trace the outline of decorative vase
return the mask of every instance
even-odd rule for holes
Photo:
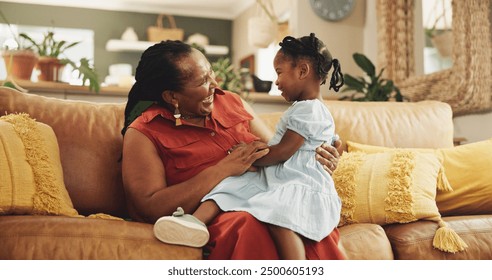
[[[249,44],[255,47],[264,48],[268,47],[272,43],[276,37],[277,31],[277,24],[273,21],[265,17],[253,17],[248,20],[248,38]]]
[[[40,72],[39,76],[39,80],[44,81],[46,81],[61,82],[61,78],[66,64],[62,64],[59,59],[51,57],[46,57],[44,56],[39,58],[39,60],[37,64],[37,68]]]
[[[30,50],[12,50],[8,51],[4,51],[2,54],[7,72],[15,79],[26,80],[31,80],[31,76],[34,68],[39,58],[37,54]]]
[[[202,34],[198,33],[193,33],[195,34],[190,35],[187,40],[187,43],[191,45],[192,44],[196,44],[199,46],[208,46],[209,44],[209,38],[206,36]]]
[[[135,31],[133,27],[127,27],[123,33],[121,37],[121,40],[128,41],[138,41],[138,36]]]

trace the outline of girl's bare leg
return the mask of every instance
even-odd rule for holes
[[[269,225],[269,229],[272,237],[274,241],[280,258],[284,260],[306,260],[306,255],[304,245],[302,240],[300,236],[296,233],[289,229],[273,225]]]
[[[193,216],[194,216],[206,225],[210,223],[220,212],[221,211],[217,204],[212,200],[207,200],[203,202],[202,202],[193,214]]]

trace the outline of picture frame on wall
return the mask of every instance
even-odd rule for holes
[[[249,69],[249,73],[251,74],[255,74],[255,56],[256,55],[252,54],[245,57],[240,60],[240,69],[245,68]]]

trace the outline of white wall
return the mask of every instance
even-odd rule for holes
[[[492,138],[492,112],[488,112],[490,113],[474,114],[463,116],[456,117],[453,119],[455,132],[453,133],[457,137],[463,137],[468,140],[463,143],[475,142]]]
[[[353,52],[362,52],[376,64],[377,60],[377,33],[376,0],[357,0],[353,13],[347,18],[338,22],[330,22],[322,20],[314,14],[307,0],[274,0],[276,6],[278,2],[288,3],[291,8],[291,15],[290,22],[293,37],[303,36],[313,32],[327,45],[332,55],[340,60],[343,72],[355,75],[362,75],[362,71],[357,67],[352,58]],[[492,138],[492,113],[482,113],[456,117],[454,119],[456,137],[465,137],[469,143]],[[238,66],[240,59],[257,51],[257,49],[249,45],[247,39],[247,20],[258,13],[255,6],[242,14],[233,22],[233,63]],[[424,35],[422,31],[416,28],[415,33],[415,58],[423,58]],[[421,26],[423,22],[421,12],[422,0],[416,0],[415,27]],[[265,104],[255,104],[260,112],[277,111],[282,107]],[[416,75],[423,74],[423,59],[415,59]],[[322,90],[326,93],[328,88]]]
[[[352,58],[353,52],[363,52],[366,1],[362,0],[357,1],[354,9],[350,16],[342,21],[334,22],[325,21],[317,16],[312,10],[308,0],[274,0],[275,10],[283,12],[288,9],[290,13],[289,25],[292,32],[290,35],[297,37],[308,35],[312,32],[327,45],[333,57],[337,58],[341,63],[343,72],[350,73],[356,75],[361,75],[362,71],[358,68]],[[233,25],[232,48],[234,51],[232,55],[234,65],[238,66],[241,59],[251,54],[255,54],[258,49],[249,45],[247,38],[247,23],[249,18],[259,14],[255,5],[247,10],[234,20]],[[323,94],[334,94],[333,91],[328,92],[328,85],[322,87]]]

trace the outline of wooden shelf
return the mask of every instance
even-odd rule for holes
[[[142,52],[157,42],[141,41],[129,41],[114,39],[110,39],[106,44],[106,51],[119,52],[127,51],[130,52]],[[216,56],[225,55],[229,54],[229,48],[226,46],[209,45],[204,47],[206,55]]]
[[[26,80],[16,80],[16,83],[21,87],[27,90],[31,93],[44,93],[48,92],[53,93],[78,94],[84,94],[96,96],[100,95],[113,96],[121,96],[126,97],[130,90],[130,88],[113,86],[104,86],[100,87],[99,93],[94,92],[89,90],[88,86],[71,85],[67,83],[59,82],[54,82],[42,81],[34,82]]]

